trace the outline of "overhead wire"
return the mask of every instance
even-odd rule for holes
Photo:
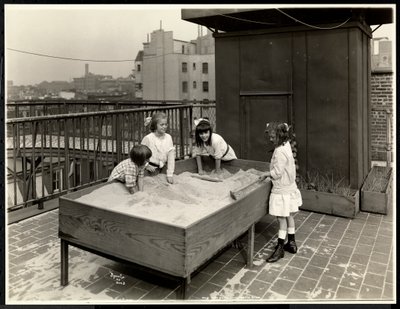
[[[248,22],[260,24],[270,25],[274,25],[277,23],[270,23],[257,21],[241,18],[236,17],[227,15],[225,14],[218,14],[218,15],[229,18],[238,20]]]
[[[115,62],[113,63],[120,62],[132,62],[136,61],[134,59],[118,60],[103,60],[85,59],[79,58],[65,57],[50,55],[39,53],[31,52],[17,49],[11,48],[7,48],[7,50],[13,51],[21,53],[44,57],[58,59],[69,60],[74,61],[93,62]]]
[[[324,30],[329,30],[338,28],[342,26],[348,22],[351,18],[350,16],[346,21],[345,21],[338,25],[331,27],[320,27],[312,25],[309,24],[301,21],[288,14],[284,12],[278,8],[274,8],[278,11],[288,17],[295,21],[304,25],[315,29]]]

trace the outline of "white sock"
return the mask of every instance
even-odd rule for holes
[[[279,230],[278,233],[278,238],[283,239],[287,238],[286,237],[286,230]]]
[[[288,234],[295,234],[295,228],[293,227],[288,227],[288,231],[287,229]]]

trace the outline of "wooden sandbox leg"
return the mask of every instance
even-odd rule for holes
[[[61,285],[64,286],[68,285],[68,242],[62,239],[61,240]]]
[[[177,297],[179,299],[181,299],[185,300],[187,295],[188,288],[191,280],[190,275],[186,278],[182,278],[180,286],[178,290]]]
[[[256,224],[252,224],[248,230],[248,239],[247,258],[247,267],[251,269],[253,265],[254,244],[255,225]]]

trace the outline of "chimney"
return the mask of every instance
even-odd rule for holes
[[[85,64],[85,75],[86,77],[89,73],[89,64]]]

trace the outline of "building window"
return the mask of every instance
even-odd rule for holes
[[[196,70],[196,63],[193,63],[193,70]]]
[[[208,92],[209,90],[209,86],[207,81],[205,82],[203,82],[203,92]]]
[[[208,74],[208,63],[204,62],[206,63],[202,63],[202,73],[204,74]]]
[[[182,64],[182,72],[187,72],[187,64],[188,63],[184,62]]]
[[[182,54],[186,53],[185,52],[185,47],[186,46],[182,45]]]
[[[188,85],[187,81],[183,81],[182,84],[182,91],[183,93],[187,93],[188,89]]]
[[[136,83],[135,86],[136,86],[136,90],[140,91],[141,89],[142,91],[142,83]]]
[[[139,63],[137,66],[137,71],[140,72],[141,70],[141,66]]]
[[[52,177],[52,185],[53,193],[56,193],[61,191],[62,187],[62,170],[60,169],[54,171]]]
[[[193,81],[193,89],[196,89],[197,88],[197,84],[196,81]]]

